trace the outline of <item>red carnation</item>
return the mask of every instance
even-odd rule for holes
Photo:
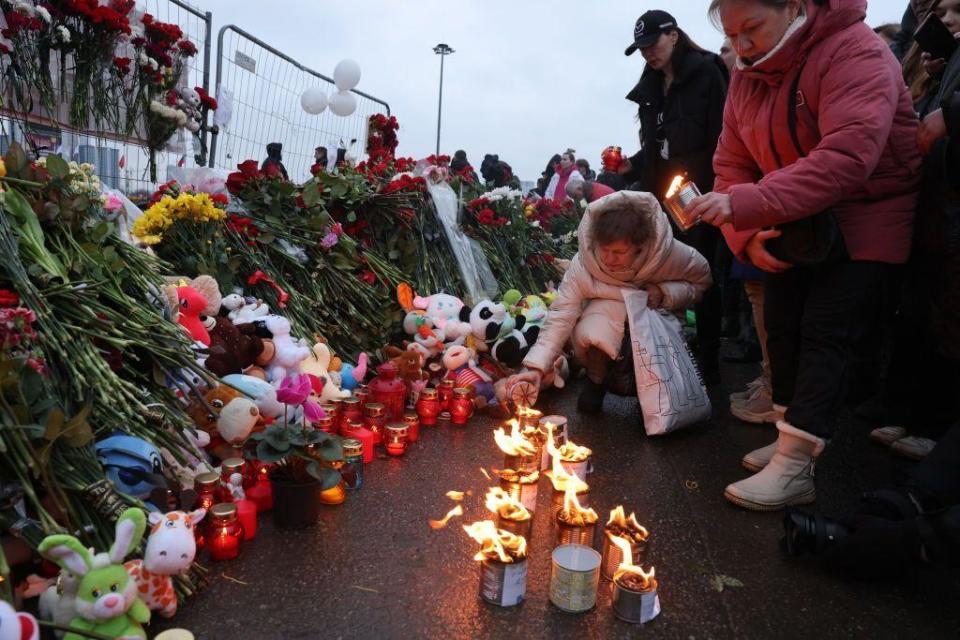
[[[114,57],[114,64],[118,71],[122,73],[127,73],[132,62],[131,58],[123,57]]]
[[[196,46],[189,40],[184,39],[184,40],[179,41],[177,45],[182,54],[186,56],[193,56],[197,54],[198,50]]]
[[[14,307],[19,305],[19,296],[13,291],[5,289],[0,289],[0,307]]]

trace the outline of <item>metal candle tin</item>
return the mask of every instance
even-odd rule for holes
[[[524,472],[517,474],[506,471],[501,472],[500,477],[500,486],[511,498],[520,503],[532,513],[536,508],[538,486],[539,472],[535,470],[531,472]]]
[[[575,544],[566,544],[555,548],[551,554],[552,562],[549,590],[550,601],[560,610],[570,613],[582,613],[595,607],[599,580],[600,554],[595,550],[587,546]]]
[[[611,541],[611,533],[605,529],[603,535],[601,576],[606,580],[612,581],[614,576],[622,561],[622,553],[619,547]],[[632,564],[636,566],[642,565],[646,559],[649,539],[639,543],[634,538],[623,537],[630,542],[632,553]]]
[[[505,454],[504,461],[504,468],[522,472],[535,471],[539,471],[539,453],[535,453],[528,455],[517,455]]]
[[[511,563],[505,563],[495,559],[483,559],[480,564],[480,572],[479,591],[481,599],[488,603],[504,607],[516,606],[522,602],[525,596],[527,573],[527,563],[525,558]]]
[[[552,517],[557,518],[563,509],[565,492],[556,490],[555,488],[552,488]],[[581,492],[577,492],[576,496],[578,501],[583,508],[589,507],[589,490]]]
[[[517,417],[520,430],[524,431],[536,428],[537,427],[542,416],[542,412],[533,408],[525,407],[518,408]]]
[[[657,592],[657,581],[652,578],[649,590],[639,591],[625,587],[618,581],[614,580],[611,605],[615,615],[622,620],[636,624],[642,624],[653,620],[660,612],[660,604]]]
[[[589,469],[590,458],[589,456],[585,459],[578,462],[569,462],[561,459],[561,465],[568,474],[577,476],[581,480],[586,481],[586,477]]]
[[[684,210],[689,203],[695,198],[701,195],[697,185],[686,179],[673,195],[663,201],[671,218],[678,227],[684,231],[688,230],[700,222],[700,218],[689,219],[684,214]]]
[[[529,543],[531,537],[533,520],[531,516],[523,520],[506,519],[498,514],[497,527],[501,530],[509,532],[515,535],[524,537]]]
[[[579,525],[569,524],[562,519],[561,514],[556,517],[557,528],[556,545],[577,544],[587,546],[592,548],[596,529],[596,522]]]

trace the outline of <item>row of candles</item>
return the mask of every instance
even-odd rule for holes
[[[513,606],[523,601],[526,589],[526,563],[532,530],[532,513],[537,507],[537,484],[542,470],[552,485],[551,513],[556,526],[552,552],[552,565],[549,594],[551,602],[563,611],[577,613],[592,609],[595,605],[601,576],[612,583],[612,608],[616,616],[631,623],[645,623],[657,616],[660,608],[654,569],[646,571],[641,566],[646,559],[650,535],[632,513],[627,516],[622,505],[613,509],[603,530],[602,554],[592,548],[599,518],[596,511],[588,506],[590,497],[586,479],[593,452],[567,438],[566,419],[560,416],[544,416],[533,408],[520,408],[507,433],[502,427],[494,431],[495,441],[505,456],[504,469],[498,472],[501,485],[488,489],[484,506],[496,516],[496,520],[483,520],[462,527],[481,547],[475,558],[480,564],[480,595],[484,601],[501,606]],[[437,528],[464,511],[458,504],[443,520],[430,523]]]
[[[338,465],[342,478],[341,484],[320,494],[320,501],[329,504],[340,504],[346,499],[345,489],[359,489],[363,486],[364,466],[374,460],[375,447],[382,446],[389,456],[402,457],[410,444],[418,441],[420,425],[436,425],[439,419],[448,419],[454,424],[465,425],[474,412],[474,398],[470,390],[454,388],[453,381],[444,381],[436,388],[423,389],[413,407],[408,407],[405,384],[391,384],[394,379],[389,365],[380,369],[382,383],[374,394],[366,385],[358,388],[352,397],[324,404],[325,417],[316,423],[317,428],[342,437],[344,460]],[[196,531],[198,547],[208,549],[211,559],[218,561],[238,558],[241,542],[255,538],[257,527],[257,514],[273,509],[273,493],[268,474],[270,465],[249,463],[240,457],[223,460],[220,473],[200,473],[196,478],[197,506],[207,509],[210,517]]]

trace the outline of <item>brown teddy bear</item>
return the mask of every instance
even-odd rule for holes
[[[418,352],[410,349],[402,350],[397,347],[390,345],[385,348],[385,355],[396,364],[399,370],[399,377],[409,384],[429,379],[429,375],[422,370],[421,365],[421,357]]]
[[[210,332],[210,354],[205,363],[206,368],[220,377],[228,375],[241,373],[247,368],[254,365],[264,350],[263,340],[255,334],[255,327],[251,324],[234,325],[230,319],[224,316],[216,317],[215,325]]]
[[[263,427],[263,422],[256,404],[229,386],[220,385],[209,390],[204,396],[203,401],[194,398],[188,407],[188,413],[198,428],[210,434],[211,441],[207,448],[209,452],[221,459],[236,455],[235,447],[241,444],[256,430]]]

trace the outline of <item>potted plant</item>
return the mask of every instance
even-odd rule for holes
[[[321,491],[334,487],[340,482],[340,473],[331,465],[344,457],[340,439],[321,430],[306,427],[301,423],[270,424],[264,431],[251,436],[258,443],[254,455],[259,462],[275,465],[270,472],[270,480],[273,488],[274,504],[273,514],[276,526],[280,528],[304,528],[315,524],[319,515]]]

